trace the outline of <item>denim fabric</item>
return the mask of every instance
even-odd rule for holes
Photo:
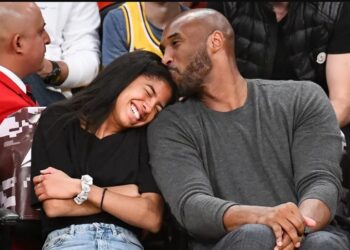
[[[53,249],[58,250],[62,249],[67,250],[85,250],[87,249],[92,250],[96,249],[97,250],[142,250],[143,248],[136,236],[130,231],[121,227],[116,226],[112,224],[98,223],[94,223],[90,224],[72,225],[69,227],[53,231],[47,237],[43,247],[44,250],[49,250]]]
[[[275,237],[271,229],[265,225],[257,224],[246,224],[233,231],[229,233],[218,242],[213,249],[218,250],[222,249],[253,250],[253,249],[260,250],[270,250],[274,249],[275,245]]]
[[[53,91],[47,88],[48,85],[45,84],[38,74],[32,74],[23,79],[24,82],[29,85],[32,91],[32,93],[34,97],[41,107],[42,106],[48,106],[53,103],[65,99],[64,95],[58,92]]]
[[[215,244],[207,244],[195,243],[192,247],[193,250],[265,250],[272,250],[275,246],[275,237],[272,230],[268,226],[260,224],[246,224],[230,232]],[[349,250],[349,244],[348,233],[338,228],[332,226],[328,226],[321,231],[310,233],[303,241],[299,250]]]
[[[349,233],[339,228],[330,225],[321,231],[316,232],[308,234],[302,243],[299,250],[346,250],[350,249],[349,238]]]

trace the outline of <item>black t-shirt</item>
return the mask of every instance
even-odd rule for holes
[[[327,47],[327,54],[335,54],[350,53],[350,3],[344,1],[343,7],[340,14],[339,19],[334,28],[333,34],[330,38],[329,43]],[[286,45],[284,41],[284,35],[282,31],[282,27],[288,17],[288,13],[283,19],[278,22],[277,46],[272,77],[272,79],[280,80],[297,79],[297,78],[293,70],[293,67],[291,63],[288,59],[289,55]]]
[[[335,27],[333,35],[330,40],[328,47],[328,54],[335,54],[350,53],[350,3],[348,2],[344,2],[343,5],[342,11],[340,14],[339,19]]]
[[[57,122],[58,118],[66,111],[62,108],[49,108],[43,112],[34,136],[32,148],[32,177],[38,175],[40,170],[51,166],[63,171],[73,178],[80,178],[84,174],[88,174],[93,177],[93,184],[101,187],[108,186],[114,186],[128,184],[137,184],[141,193],[148,192],[159,192],[152,175],[148,163],[148,154],[145,127],[135,129],[131,129],[99,139],[94,135],[82,129],[78,120],[74,120],[62,128],[62,122]],[[54,230],[70,226],[72,224],[81,224],[97,222],[114,224],[128,229],[139,235],[140,230],[127,224],[115,217],[105,212],[89,216],[48,218],[42,209],[41,215],[43,232],[44,236]],[[32,205],[37,207],[39,203],[33,191]]]

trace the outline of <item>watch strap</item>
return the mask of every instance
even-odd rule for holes
[[[59,65],[56,61],[51,61],[50,59],[50,61],[52,65],[52,70],[50,74],[43,79],[43,80],[46,84],[53,85],[57,86],[60,85],[59,78],[60,80],[61,69]]]

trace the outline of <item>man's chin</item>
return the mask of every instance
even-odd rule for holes
[[[178,75],[172,74],[172,78],[174,82],[175,82],[177,86],[180,86],[182,84],[182,80],[184,80],[177,74]]]

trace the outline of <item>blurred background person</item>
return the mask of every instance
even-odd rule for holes
[[[311,80],[320,85],[328,95],[336,114],[339,125],[347,136],[348,146],[350,142],[350,133],[349,129],[350,117],[350,19],[350,3],[346,2],[253,2],[239,2],[208,2],[208,7],[215,9],[224,14],[230,22],[235,31],[235,49],[238,67],[243,76],[247,78],[256,78],[282,80]]]
[[[177,15],[189,8],[180,4],[180,2],[126,2],[118,8],[110,11],[104,19],[103,24],[102,53],[102,64],[105,66],[112,62],[116,58],[123,54],[136,49],[144,49],[155,53],[160,56],[162,56],[159,46],[163,30],[166,24]]]
[[[41,69],[43,65],[44,61],[45,46],[50,43],[50,39],[45,29],[45,23],[38,7],[33,3],[0,3],[0,59],[0,123],[9,115],[24,107],[35,106],[38,104],[31,98],[31,94],[22,80],[28,75]]]
[[[51,43],[47,48],[43,68],[24,80],[31,86],[35,98],[41,106],[46,106],[56,101],[71,97],[73,92],[79,88],[89,85],[99,71],[100,59],[100,39],[98,33],[98,29],[100,25],[100,19],[99,10],[96,2],[37,2],[46,24],[47,31],[51,39]]]

